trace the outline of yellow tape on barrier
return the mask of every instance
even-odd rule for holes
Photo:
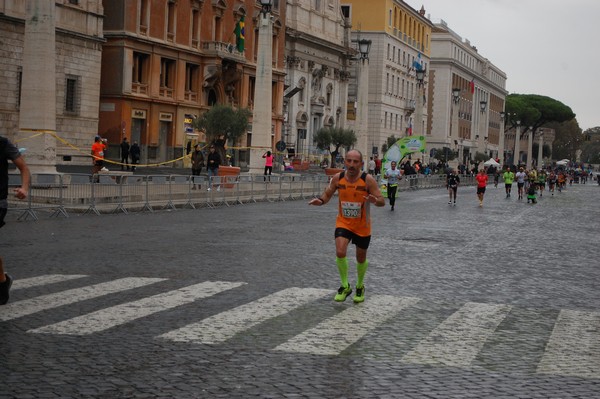
[[[14,141],[16,144],[22,142],[38,137],[45,134],[49,134],[66,146],[85,156],[89,156],[91,158],[95,158],[87,150],[83,150],[59,136],[55,131],[39,129],[21,129],[22,132],[27,132],[36,133],[31,136]],[[186,158],[191,158],[191,153],[181,157],[167,161],[157,163],[145,164],[136,164],[135,167],[153,167],[171,164],[182,160]],[[269,147],[251,146],[247,146],[243,147],[228,147],[227,150],[250,150],[255,149],[267,151],[271,151],[275,155],[281,155],[286,153],[284,152],[278,152]],[[107,159],[103,159],[104,162],[115,165],[124,166],[129,166],[129,165],[119,162]],[[202,148],[205,149],[211,145],[207,144]]]

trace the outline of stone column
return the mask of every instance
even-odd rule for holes
[[[19,126],[19,138],[27,149],[24,155],[32,173],[56,173],[56,139],[53,135],[56,131],[56,83],[55,2],[46,0],[27,0],[27,15],[25,25]]]
[[[532,151],[533,139],[534,135],[534,131],[530,126],[530,130],[528,136],[527,160],[526,169],[530,170],[532,166],[532,162],[533,156]]]
[[[543,134],[539,134],[538,147],[537,162],[537,166],[539,170],[542,166],[543,160]]]
[[[503,168],[505,160],[504,148],[505,144],[504,121],[504,117],[501,117],[499,135],[498,153],[499,163]]]
[[[252,126],[252,140],[250,152],[250,160],[249,165],[250,173],[257,173],[262,174],[264,170],[264,162],[262,155],[272,147],[271,139],[272,125],[272,54],[273,32],[270,12],[261,12],[259,15],[259,22],[256,79],[255,85],[254,104]]]
[[[520,125],[518,122],[517,125],[515,137],[515,150],[513,158],[513,164],[518,167],[519,163],[520,143],[521,140]]]

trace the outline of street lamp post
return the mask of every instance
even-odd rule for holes
[[[452,110],[452,123],[450,135],[451,139],[450,141],[454,140],[455,144],[458,145],[458,140],[460,139],[459,124],[459,116],[458,118],[460,100],[461,88],[452,88],[452,101],[453,105]],[[458,147],[459,152],[458,161],[459,165],[462,161],[462,145]]]
[[[367,160],[369,156],[368,153],[368,90],[369,86],[368,82],[369,76],[369,59],[368,57],[372,41],[367,39],[358,39],[358,47],[360,55],[357,78],[357,83],[358,87],[357,94],[357,147],[364,157],[363,160]],[[367,167],[367,162],[364,162],[365,167]]]
[[[503,166],[506,158],[504,153],[505,149],[504,150],[505,142],[505,135],[504,128],[505,112],[501,110],[500,115],[500,124],[499,139],[498,152],[499,164]]]
[[[517,119],[516,124],[517,124],[515,136],[515,150],[513,158],[513,164],[517,167],[519,166],[520,160],[520,143],[521,139],[520,126],[521,121]]]
[[[423,125],[424,89],[425,69],[416,69],[416,73],[417,87],[418,89],[417,94],[417,98],[415,102],[416,107],[415,114],[415,118],[416,120],[415,125],[413,128],[413,135],[420,136],[424,134],[422,129]]]
[[[261,173],[263,166],[262,155],[266,150],[271,149],[272,113],[272,44],[273,40],[272,33],[271,8],[272,4],[272,0],[260,0],[262,9],[259,15],[258,26],[259,26],[258,35],[257,58],[253,116],[252,125],[252,143],[251,143],[249,168],[251,173]]]
[[[481,112],[479,123],[479,132],[477,146],[478,151],[485,152],[484,147],[483,141],[486,136],[487,138],[487,129],[485,129],[485,124],[486,120],[485,119],[487,107],[487,101],[483,100],[480,103],[480,114]]]

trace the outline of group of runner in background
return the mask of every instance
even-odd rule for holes
[[[486,175],[493,175],[494,188],[498,186],[501,177],[504,182],[506,198],[510,198],[512,194],[512,188],[515,181],[517,186],[517,200],[527,199],[527,203],[536,204],[538,195],[542,197],[547,186],[549,194],[554,195],[555,191],[561,192],[569,184],[578,183],[585,184],[589,178],[593,180],[593,173],[591,168],[576,167],[567,169],[563,167],[552,167],[542,168],[538,171],[535,167],[527,171],[524,166],[519,166],[515,173],[510,166],[506,166],[504,170],[490,170],[480,169],[480,173],[476,177],[477,183],[477,193],[479,201],[479,207],[483,206],[483,200],[488,179]],[[460,181],[459,175],[454,170],[450,169],[446,176],[446,185],[449,195],[449,200],[448,204],[456,205],[456,197],[457,187]],[[600,174],[596,178],[600,186]]]

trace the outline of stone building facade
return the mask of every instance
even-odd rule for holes
[[[316,160],[321,152],[315,147],[313,139],[316,132],[322,127],[345,127],[348,95],[350,59],[355,52],[350,45],[350,21],[342,16],[339,0],[316,1],[308,0],[287,0],[287,12],[285,50],[286,90],[283,101],[285,116],[283,136],[290,155],[307,160]]]
[[[504,110],[506,94],[506,74],[480,53],[475,46],[448,27],[444,21],[439,21],[433,28],[431,42],[431,65],[429,77],[429,85],[432,89],[430,97],[429,112],[431,116],[428,128],[428,150],[434,149],[441,150],[445,148],[458,152],[458,162],[468,165],[470,160],[474,160],[477,153],[484,154],[488,157],[503,158],[504,139],[501,135],[504,128],[501,114]],[[452,89],[459,89],[459,100],[457,104],[452,101]]]
[[[393,136],[397,139],[409,135],[424,135],[428,124],[427,85],[419,87],[415,70],[415,61],[419,63],[428,75],[432,24],[424,15],[424,10],[416,10],[400,0],[342,0],[342,11],[352,22],[352,42],[364,39],[372,41],[369,57],[367,142],[368,156],[377,155],[382,156],[388,138]],[[352,127],[354,120],[354,114],[351,109],[356,106],[358,85],[352,84],[349,91],[348,108],[348,118]],[[352,68],[352,81],[356,81],[356,68]]]
[[[101,56],[103,40],[103,7],[100,0],[56,0],[56,127],[56,133],[62,140],[57,141],[56,156],[56,164],[89,164],[89,150],[94,137],[98,132],[98,118]],[[31,134],[19,134],[19,119],[26,116],[20,114],[21,95],[35,96],[35,93],[21,93],[22,82],[24,35],[28,1],[18,1],[0,0],[0,55],[0,71],[0,89],[3,94],[0,98],[0,132],[23,147],[28,147],[27,141]]]

